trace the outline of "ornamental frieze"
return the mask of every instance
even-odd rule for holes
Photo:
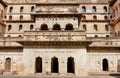
[[[42,6],[44,5],[40,6],[37,6],[36,12],[37,11],[38,12],[51,11],[65,11],[69,12],[78,11],[76,10],[80,7],[77,5],[71,5],[73,6],[69,5],[48,5]]]
[[[40,35],[34,36],[36,35],[32,36],[34,35],[28,35],[30,36],[25,36],[24,39],[28,41],[80,41],[85,40],[85,36],[79,36],[73,35],[75,36],[69,35],[61,35],[63,36],[59,35],[42,35],[44,36]]]

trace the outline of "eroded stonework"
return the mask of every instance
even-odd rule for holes
[[[86,76],[92,73],[107,73],[111,72],[115,73],[120,72],[120,44],[119,33],[114,33],[119,31],[118,26],[119,24],[119,16],[114,19],[110,18],[109,5],[108,0],[5,0],[0,2],[0,58],[0,74],[6,74],[29,75],[33,74],[34,75],[38,73],[41,75],[60,75],[65,76],[69,75],[82,76]],[[114,7],[112,8],[116,7],[116,3],[114,4],[109,4]],[[110,21],[114,20],[114,22]],[[116,15],[117,14],[115,10]]]

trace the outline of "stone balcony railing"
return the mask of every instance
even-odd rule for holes
[[[27,41],[84,41],[86,38],[84,31],[53,31],[55,32],[51,31],[25,31],[24,36],[24,40]]]

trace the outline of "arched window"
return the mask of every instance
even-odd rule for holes
[[[23,13],[24,11],[24,7],[20,7],[20,13]]]
[[[53,57],[51,60],[51,72],[54,73],[58,73],[59,71],[58,58],[57,57]]]
[[[87,25],[83,24],[83,28],[86,32],[87,28],[86,30],[86,26]]]
[[[6,36],[9,37],[11,37],[11,35]]]
[[[3,10],[1,10],[1,18],[3,18]]]
[[[9,20],[12,20],[12,16],[9,16]]]
[[[108,17],[106,16],[104,16],[104,20],[108,20]]]
[[[8,25],[8,30],[9,32],[12,28],[12,26],[10,25]]]
[[[86,20],[86,16],[83,16],[83,20]]]
[[[106,35],[106,37],[109,37],[109,35]]]
[[[5,72],[10,72],[11,68],[11,58],[7,57],[9,58],[6,58],[5,65]]]
[[[12,13],[13,11],[13,7],[10,7],[9,12]]]
[[[105,5],[103,8],[103,12],[106,13],[107,11],[107,7]]]
[[[86,11],[86,7],[84,5],[82,8],[82,13],[85,13]]]
[[[18,37],[22,37],[22,35],[18,35]]]
[[[31,8],[31,12],[35,12],[35,9],[33,5]]]
[[[30,25],[30,30],[33,30],[34,28],[34,26],[32,25]]]
[[[95,6],[93,6],[92,11],[93,13],[97,12],[97,10]]]
[[[98,29],[96,24],[95,23],[94,28],[97,32]]]
[[[6,14],[4,18],[6,19],[7,18]]]
[[[48,28],[47,24],[42,24],[41,26],[41,30],[48,30]]]
[[[105,30],[108,31],[109,31],[109,29],[108,25],[105,25]]]
[[[37,57],[35,63],[35,67],[36,73],[42,73],[42,58],[41,57]]]
[[[23,20],[23,16],[21,14],[20,16],[20,20]]]
[[[99,35],[95,35],[96,39],[98,36]]]
[[[73,25],[71,24],[67,24],[65,30],[73,30]]]
[[[75,67],[74,58],[73,57],[69,57],[67,60],[67,73],[74,73],[75,71]]]
[[[19,25],[19,31],[23,30],[22,29],[22,25]]]
[[[97,16],[93,16],[93,19],[96,20],[97,20]]]
[[[103,71],[108,71],[109,70],[108,67],[108,60],[107,59],[103,59],[102,63]]]
[[[61,30],[61,28],[59,24],[54,24],[53,26],[53,30]]]

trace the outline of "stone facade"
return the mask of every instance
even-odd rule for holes
[[[5,15],[4,22],[5,23],[0,26],[4,27],[1,32],[3,33],[0,38],[0,68],[1,74],[9,74],[7,73],[16,74],[23,74],[27,75],[30,74],[35,74],[39,73],[41,75],[65,75],[86,76],[90,73],[113,72],[119,72],[120,70],[120,53],[119,55],[120,49],[119,50],[120,44],[120,40],[118,37],[114,37],[114,33],[112,32],[116,32],[115,27],[116,26],[111,26],[109,7],[110,8],[108,1],[110,0],[53,0],[4,0],[4,6],[6,1],[7,5],[7,8],[3,10],[5,10]]]

